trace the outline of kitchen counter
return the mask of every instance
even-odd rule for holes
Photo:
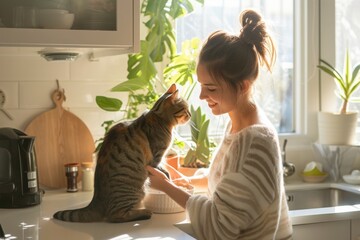
[[[100,239],[117,239],[121,240],[140,239],[165,239],[169,240],[174,239],[190,240],[194,238],[179,229],[174,224],[186,220],[186,216],[185,212],[173,214],[153,214],[150,220],[137,221],[125,223],[107,223],[103,222],[91,223],[72,223],[55,220],[51,216],[58,210],[77,208],[85,206],[89,203],[92,197],[92,192],[84,192],[68,193],[64,190],[46,191],[41,204],[36,206],[18,209],[0,209],[0,223],[6,235],[6,239],[36,239],[45,240],[50,239],[54,240],[61,239],[95,240]]]
[[[307,224],[311,223],[326,222],[332,221],[345,220],[360,219],[360,195],[359,196],[359,204],[353,205],[348,205],[333,207],[320,208],[316,208],[300,210],[292,210],[288,212],[291,217],[293,225]],[[331,188],[335,188],[352,192],[360,194],[360,187],[359,185],[353,185],[342,182],[335,183],[331,182],[315,183],[305,183],[300,180],[295,180],[286,183],[285,188],[287,190],[305,190]]]
[[[51,217],[57,210],[71,209],[86,206],[92,197],[92,192],[84,192],[68,193],[64,190],[46,191],[41,204],[33,207],[17,209],[0,209],[0,223],[6,235],[7,239],[50,239],[54,240],[61,239],[95,240],[100,239],[117,239],[121,240],[140,239],[165,239],[169,240],[174,239],[188,240],[195,239],[185,232],[191,233],[191,227],[186,221],[186,216],[185,212],[173,214],[153,214],[150,220],[137,221],[126,223],[107,223],[103,222],[93,223],[72,223],[55,220]],[[342,220],[360,219],[360,197],[359,204],[335,207],[320,208],[316,208],[304,210],[294,210],[290,211],[293,225]],[[305,183],[301,181],[292,181],[286,183],[285,190],[309,189],[336,188],[351,191],[356,193],[360,193],[360,186],[343,183],[333,183],[329,182],[319,183]]]

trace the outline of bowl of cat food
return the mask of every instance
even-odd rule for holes
[[[176,213],[185,211],[185,210],[166,194],[164,192],[150,188],[146,188],[145,192],[146,194],[144,200],[144,204],[145,208],[150,210],[154,213]],[[191,194],[193,194],[194,190],[194,186],[190,185],[183,186],[178,186],[186,191]]]

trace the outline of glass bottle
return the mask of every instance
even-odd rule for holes
[[[67,192],[76,192],[78,191],[77,184],[78,173],[78,168],[79,164],[77,163],[66,163],[68,164],[64,164],[65,168],[65,172],[67,179]]]
[[[94,185],[94,176],[93,163],[91,162],[83,162],[81,163],[82,169],[82,190],[85,191],[93,191]]]

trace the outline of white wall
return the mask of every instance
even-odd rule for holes
[[[0,89],[6,94],[6,102],[4,108],[13,116],[13,120],[9,119],[0,111],[0,127],[10,127],[24,130],[31,120],[39,114],[55,107],[51,98],[51,93],[57,88],[56,79],[60,81],[60,87],[65,89],[66,100],[63,104],[64,108],[75,114],[87,125],[95,140],[102,136],[104,131],[101,125],[103,121],[121,117],[113,113],[105,112],[98,107],[95,102],[95,97],[98,95],[115,96],[120,97],[120,93],[110,93],[109,90],[117,84],[126,79],[127,55],[104,57],[95,62],[89,61],[85,54],[73,62],[63,61],[48,62],[35,52],[35,49],[23,48],[0,48]],[[127,98],[122,97],[122,101]]]

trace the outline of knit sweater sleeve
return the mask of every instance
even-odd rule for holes
[[[259,221],[272,204],[277,197],[279,199],[277,161],[277,144],[273,141],[272,137],[250,133],[248,134],[243,134],[234,140],[226,155],[222,160],[224,165],[221,179],[216,186],[211,198],[200,195],[194,195],[188,200],[186,208],[194,231],[198,239],[237,239],[250,229],[255,227],[254,221]]]

